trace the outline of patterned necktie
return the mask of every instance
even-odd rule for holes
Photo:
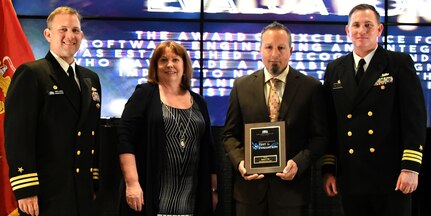
[[[271,88],[270,89],[268,103],[269,111],[271,122],[275,122],[278,121],[279,112],[280,104],[280,100],[278,91],[277,86],[280,80],[279,80],[275,78],[271,78],[270,81]]]
[[[69,66],[68,70],[67,71],[69,75],[69,80],[71,83],[73,87],[74,88],[79,92],[80,90],[75,79],[75,74],[73,69],[72,66]]]
[[[359,63],[358,64],[358,68],[355,78],[357,84],[359,84],[365,72],[364,71],[364,67],[363,67],[366,63],[364,59],[360,59]]]

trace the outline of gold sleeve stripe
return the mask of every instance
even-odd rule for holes
[[[404,153],[403,158],[414,158],[418,160],[422,160],[422,157],[414,154],[410,154]]]
[[[99,172],[99,169],[97,168],[93,168],[93,171]]]
[[[331,158],[335,160],[336,156],[335,158],[335,155],[331,155],[327,154],[328,155],[325,155],[321,158]]]
[[[335,161],[335,158],[322,158],[323,161]]]
[[[93,176],[94,181],[95,180],[99,180],[99,177],[97,176]]]
[[[420,164],[423,162],[420,160],[418,160],[414,158],[403,157],[402,160],[404,161],[408,160],[406,161],[411,161],[416,162]]]
[[[28,173],[30,174],[26,174],[17,176],[10,178],[10,182],[11,182],[21,179],[29,178],[33,177],[37,177],[37,173]]]
[[[32,177],[34,178],[29,178],[15,181],[11,182],[11,186],[13,187],[17,185],[29,182],[36,182],[38,181],[38,177]]]
[[[321,160],[321,165],[335,165],[336,161],[336,159],[334,155],[324,155]]]
[[[323,160],[321,164],[322,165],[335,165],[335,161],[327,161]]]
[[[422,158],[423,154],[419,151],[412,150],[406,149],[408,150],[404,150],[403,154],[402,161],[410,161],[415,162],[421,164],[422,164]]]
[[[411,150],[404,150],[404,152],[402,153],[407,154],[414,154],[420,157],[424,156],[423,155],[423,153],[419,151]]]
[[[403,158],[402,156],[402,161],[406,160],[416,162],[420,164],[422,163],[422,157],[421,155],[413,154],[404,153]]]
[[[24,184],[18,185],[14,187],[12,187],[13,192],[14,191],[19,189],[28,187],[32,186],[39,185],[39,184],[38,180],[37,182],[33,182]]]
[[[98,176],[100,174],[97,172],[93,172],[93,176]]]

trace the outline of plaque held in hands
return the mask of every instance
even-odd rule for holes
[[[278,122],[271,122],[257,123],[245,124],[245,167],[247,171],[247,174],[256,174],[273,173],[282,172],[286,165],[286,149],[285,126],[285,121],[280,121]]]

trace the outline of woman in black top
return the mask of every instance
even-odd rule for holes
[[[133,95],[129,98],[122,115],[119,127],[119,143],[120,164],[124,178],[124,184],[122,188],[122,194],[121,215],[200,215],[204,216],[211,215],[217,202],[216,152],[211,133],[211,125],[206,103],[201,96],[190,90],[192,71],[191,61],[184,47],[174,41],[164,41],[156,48],[150,60],[148,83],[137,86]]]

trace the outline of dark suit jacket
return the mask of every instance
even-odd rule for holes
[[[267,192],[282,206],[296,206],[308,204],[310,192],[310,165],[324,153],[327,142],[325,107],[323,97],[323,88],[320,82],[312,77],[306,76],[290,67],[286,80],[286,85],[281,104],[279,120],[285,122],[286,126],[287,160],[292,159],[298,164],[298,172],[293,181],[284,181],[275,175],[267,174],[263,180],[245,181],[238,171],[235,177],[234,188],[234,197],[237,201],[251,204],[261,202]],[[257,71],[250,75],[244,76],[235,80],[233,88],[231,92],[224,133],[224,147],[235,169],[237,169],[240,161],[244,159],[244,123],[270,122],[268,109],[265,101],[264,88],[264,74],[263,69]]]
[[[394,191],[399,174],[402,169],[407,169],[419,172],[422,156],[422,147],[425,143],[426,131],[426,113],[423,93],[411,58],[406,54],[387,51],[379,46],[376,51],[360,84],[357,86],[354,79],[354,62],[352,53],[342,57],[328,64],[325,75],[325,81],[324,86],[327,93],[332,133],[330,153],[324,157],[324,164],[322,168],[324,172],[335,172],[335,160],[337,160],[339,182],[342,192],[358,194],[371,193],[386,193]]]
[[[91,215],[91,205],[93,197],[93,185],[98,179],[97,151],[98,147],[98,132],[100,116],[100,98],[101,88],[98,76],[93,72],[77,65],[76,72],[79,78],[81,89],[81,96],[72,94],[72,86],[66,74],[52,54],[49,51],[45,58],[21,65],[16,71],[12,79],[7,95],[5,105],[5,143],[10,171],[10,179],[16,198],[20,199],[37,195],[40,209],[40,215],[62,215],[79,216]]]

